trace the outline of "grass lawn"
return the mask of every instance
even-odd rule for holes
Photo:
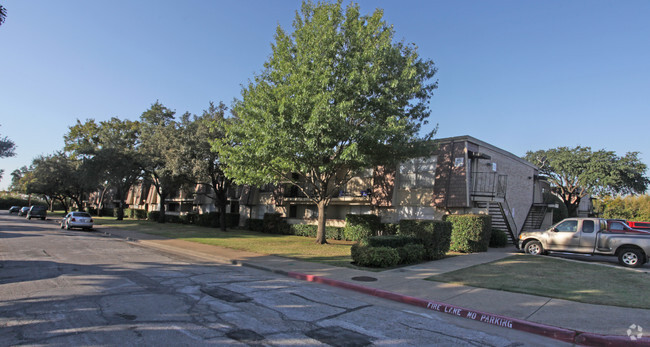
[[[261,254],[274,255],[337,266],[354,267],[351,263],[350,246],[356,242],[348,241],[329,240],[327,245],[317,245],[314,238],[289,235],[279,235],[269,234],[240,229],[229,229],[225,233],[219,229],[188,225],[168,223],[162,224],[153,222],[128,219],[119,222],[113,217],[93,217],[96,224],[119,228],[132,229],[149,234],[212,245],[253,252]]]
[[[454,283],[471,286],[529,294],[594,304],[650,309],[650,296],[648,292],[650,285],[650,274],[633,271],[622,268],[609,267],[538,256],[516,255],[504,259],[451,272],[431,277],[426,280]]]

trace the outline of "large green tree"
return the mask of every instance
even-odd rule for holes
[[[140,143],[138,150],[143,169],[154,187],[159,198],[160,208],[159,222],[165,223],[165,201],[173,191],[177,190],[185,183],[189,181],[187,173],[191,171],[188,167],[189,159],[186,154],[188,149],[183,142],[183,132],[179,123],[175,119],[175,111],[169,109],[157,101],[146,111],[140,116]],[[184,115],[185,119],[190,115]]]
[[[88,178],[92,173],[89,166],[83,161],[73,159],[61,152],[54,153],[56,154],[45,156],[40,156],[34,159],[28,173],[24,173],[20,179],[25,189],[25,193],[42,195],[47,200],[59,200],[62,204],[66,213],[69,208],[69,200],[75,203],[77,210],[82,208],[83,198],[88,191],[92,189],[94,180]]]
[[[650,181],[645,175],[647,166],[638,159],[638,152],[628,152],[622,157],[617,156],[614,152],[603,150],[594,151],[589,147],[578,146],[574,148],[560,147],[547,150],[530,151],[526,153],[525,158],[539,167],[542,174],[547,176],[555,194],[561,198],[567,207],[569,216],[575,216],[581,199],[588,195],[600,195],[633,194],[645,192]]]
[[[226,230],[226,219],[227,193],[232,185],[232,179],[226,176],[224,170],[224,164],[218,151],[212,149],[212,142],[216,139],[221,139],[225,138],[224,123],[228,121],[225,116],[227,108],[221,101],[218,105],[210,102],[208,109],[203,111],[202,116],[184,117],[182,123],[182,129],[185,135],[184,145],[186,156],[190,161],[191,172],[188,176],[192,178],[194,182],[203,187],[199,192],[210,199],[220,214],[220,226],[222,230]]]
[[[430,114],[428,102],[438,84],[432,80],[436,70],[432,61],[420,58],[414,45],[394,41],[394,28],[384,21],[382,9],[361,16],[358,4],[350,4],[344,9],[340,1],[335,3],[304,2],[293,23],[293,33],[289,34],[278,25],[271,55],[262,72],[242,90],[242,100],[234,104],[236,120],[226,125],[226,138],[215,142],[215,147],[227,165],[225,172],[239,184],[289,183],[294,185],[318,207],[317,243],[325,243],[326,207],[345,183],[362,169],[384,164],[393,164],[407,158],[428,155],[433,148],[428,141],[433,137],[433,132],[420,137],[420,129]]]
[[[73,157],[83,159],[90,174],[94,172],[94,176],[88,175],[89,179],[94,178],[97,187],[102,188],[102,199],[100,199],[100,210],[104,194],[109,187],[113,189],[118,202],[117,219],[122,220],[124,216],[124,202],[129,189],[142,176],[142,166],[137,150],[139,143],[139,123],[128,120],[122,120],[114,117],[109,120],[98,123],[91,119],[83,123],[78,120],[76,125],[72,126],[64,137],[65,143],[65,150],[70,152]]]

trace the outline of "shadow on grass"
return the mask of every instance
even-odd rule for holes
[[[636,308],[650,309],[650,297],[647,293],[647,289],[650,285],[650,278],[647,274],[626,269],[584,263],[539,256],[516,255],[500,260],[430,277],[426,280],[452,283],[470,286],[514,292],[595,304]]]

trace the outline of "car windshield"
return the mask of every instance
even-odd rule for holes
[[[84,212],[74,212],[70,214],[73,216],[76,217],[91,217],[88,213]]]

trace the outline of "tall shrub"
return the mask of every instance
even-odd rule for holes
[[[380,217],[375,215],[362,215],[348,214],[346,217],[346,225],[344,229],[344,236],[346,240],[356,241],[364,239],[370,236],[377,235],[378,231],[382,229]]]
[[[426,250],[426,259],[435,260],[443,258],[450,248],[451,234],[452,230],[451,223],[446,221],[428,221],[406,220],[401,220],[399,226],[399,235],[412,236],[422,240],[422,243]]]
[[[470,214],[468,215],[449,215],[445,216],[447,221],[452,223],[451,243],[450,250],[464,253],[481,252],[487,251],[489,245],[491,233],[491,216],[485,215]]]

